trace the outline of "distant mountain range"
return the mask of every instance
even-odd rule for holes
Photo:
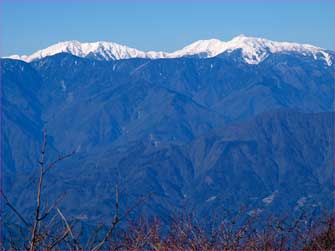
[[[24,56],[13,55],[7,58],[17,59],[29,62],[64,52],[80,57],[89,58],[99,60],[115,60],[135,58],[148,58],[152,59],[165,58],[175,58],[195,56],[203,58],[207,58],[214,57],[225,52],[232,52],[237,50],[241,50],[244,61],[250,64],[257,64],[264,60],[271,53],[298,53],[304,56],[312,57],[315,59],[324,60],[327,65],[331,65],[331,60],[332,54],[331,52],[318,47],[306,44],[302,44],[285,42],[277,42],[261,38],[249,37],[240,35],[227,42],[216,39],[202,40],[197,41],[181,49],[171,53],[151,51],[147,52],[142,51],[115,43],[102,41],[89,43],[81,43],[78,41],[67,41],[58,43],[47,48],[36,52],[29,56],[23,55]]]
[[[48,175],[46,192],[50,201],[62,192],[67,193],[62,205],[63,212],[70,216],[77,217],[89,222],[95,222],[110,218],[110,209],[113,204],[113,188],[117,182],[122,190],[121,202],[123,209],[131,205],[138,196],[152,191],[156,194],[142,209],[143,214],[158,215],[165,219],[175,212],[187,207],[200,213],[219,212],[224,209],[236,210],[242,205],[246,206],[249,212],[295,212],[300,208],[317,210],[331,209],[333,205],[334,131],[334,59],[333,52],[308,45],[274,42],[264,39],[239,36],[228,42],[216,40],[199,41],[173,53],[144,52],[111,43],[92,43],[66,42],[55,45],[29,56],[15,57],[25,60],[1,59],[2,93],[2,156],[3,184],[6,192],[26,214],[34,201],[29,199],[32,195],[31,177],[37,172],[36,165],[41,144],[43,127],[48,129],[48,160],[62,152],[67,152],[75,149],[77,153],[73,158],[62,163]]]

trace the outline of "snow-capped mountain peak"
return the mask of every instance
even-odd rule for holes
[[[200,40],[193,43],[187,46],[180,50],[174,52],[169,55],[171,57],[180,57],[200,54],[200,56],[205,57],[213,57],[224,51],[224,48],[225,42],[222,41],[217,39],[211,39],[207,40]]]
[[[301,54],[305,56],[313,56],[314,59],[320,58],[320,57],[324,59],[329,66],[331,64],[330,60],[330,56],[324,49],[314,46],[307,44],[303,44],[287,42],[277,42],[262,38],[249,37],[247,36],[241,35],[236,37],[230,41],[226,43],[226,47],[224,51],[233,51],[237,49],[241,49],[243,57],[246,62],[250,64],[257,64],[263,60],[271,53],[287,52],[288,53],[297,53]]]
[[[240,35],[227,42],[216,39],[200,40],[172,53],[151,51],[147,52],[142,51],[129,47],[115,43],[102,41],[89,43],[82,43],[78,41],[67,41],[58,43],[44,49],[36,52],[29,56],[23,55],[24,56],[14,55],[7,58],[18,59],[29,62],[53,55],[63,52],[69,53],[76,56],[83,57],[91,57],[100,60],[114,60],[134,58],[148,58],[152,59],[163,58],[176,58],[196,55],[196,56],[204,58],[214,57],[225,52],[229,53],[237,50],[241,50],[242,56],[244,61],[249,64],[258,64],[271,54],[280,52],[297,53],[307,56],[311,56],[315,59],[321,59],[325,61],[327,65],[332,65],[332,57],[326,50],[312,45],[286,42],[277,42],[262,38],[251,37],[243,35]]]
[[[69,53],[76,56],[83,57],[94,56],[98,59],[103,60],[115,60],[131,58],[138,57],[145,57],[145,53],[136,49],[132,48],[126,46],[111,42],[106,42],[102,41],[90,43],[81,43],[78,41],[74,40],[72,41],[67,41],[58,43],[44,49],[36,52],[29,56],[24,56],[26,55],[20,57],[16,55],[10,57],[12,58],[21,59],[28,62],[32,61],[49,56],[64,52]]]
[[[187,46],[180,50],[170,54],[169,56],[176,57],[180,57],[192,55],[198,55],[202,57],[214,57],[225,52],[232,52],[236,50],[241,50],[244,61],[250,64],[257,64],[264,60],[270,53],[288,52],[288,53],[292,52],[299,53],[305,56],[313,56],[314,59],[321,58],[326,61],[327,65],[331,65],[331,56],[324,49],[306,44],[283,42],[277,42],[262,38],[249,37],[242,34],[227,42],[216,39],[202,40],[197,41]]]

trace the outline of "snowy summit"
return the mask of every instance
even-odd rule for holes
[[[64,52],[80,57],[91,57],[100,60],[116,60],[134,58],[148,58],[152,59],[165,58],[176,58],[190,56],[198,56],[204,58],[214,57],[225,52],[232,52],[236,50],[241,50],[244,61],[249,64],[257,64],[264,60],[270,53],[288,52],[289,53],[298,53],[306,56],[310,56],[316,59],[320,59],[325,61],[328,66],[332,65],[331,55],[329,51],[312,45],[287,42],[277,42],[262,38],[249,37],[244,35],[240,35],[227,42],[216,39],[200,40],[195,42],[181,49],[171,53],[151,51],[147,52],[142,51],[112,42],[106,42],[102,41],[90,43],[82,43],[78,41],[69,41],[61,42],[36,52],[29,56],[23,55],[24,56],[14,55],[5,58],[17,59],[29,62]]]

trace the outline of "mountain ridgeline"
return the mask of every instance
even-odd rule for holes
[[[28,61],[1,58],[2,94],[2,165],[4,189],[16,202],[17,206],[27,212],[34,202],[31,198],[32,187],[28,178],[37,173],[37,162],[41,145],[43,127],[48,131],[48,161],[60,153],[76,150],[76,154],[70,159],[60,163],[49,175],[47,191],[50,200],[62,192],[67,193],[61,205],[66,214],[90,222],[95,222],[112,217],[109,210],[113,204],[113,191],[115,184],[119,184],[121,193],[121,203],[126,209],[141,195],[154,191],[154,195],[142,208],[143,213],[167,218],[173,213],[186,207],[202,214],[228,209],[237,211],[240,206],[246,206],[249,212],[293,212],[299,208],[328,209],[333,207],[334,119],[334,95],[333,54],[329,50],[311,55],[302,52],[268,49],[266,57],[256,63],[245,60],[244,48],[224,51],[212,57],[202,57],[196,54],[173,58],[131,58],[115,60],[106,60],[88,55],[82,58],[65,52]]]

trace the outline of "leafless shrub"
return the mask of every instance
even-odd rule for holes
[[[115,200],[114,217],[113,221],[101,240],[99,238],[98,232],[102,232],[103,229],[99,227],[92,234],[90,241],[86,243],[86,246],[80,243],[80,232],[74,232],[75,225],[79,222],[76,220],[68,220],[61,210],[58,205],[61,200],[61,195],[49,208],[43,200],[45,198],[44,191],[44,182],[46,174],[60,162],[74,155],[75,151],[68,154],[62,155],[49,163],[46,163],[47,138],[46,129],[43,132],[43,142],[40,155],[39,164],[39,173],[36,191],[36,203],[32,213],[33,218],[32,222],[26,219],[8,198],[5,193],[1,190],[2,200],[11,210],[21,222],[19,223],[11,222],[6,219],[2,221],[2,226],[6,231],[2,233],[0,245],[2,250],[54,250],[58,249],[79,250],[89,249],[90,250],[99,250],[103,248],[110,239],[118,223],[126,218],[133,210],[147,199],[151,194],[141,198],[130,208],[121,215],[119,215],[119,204],[118,187],[115,188]]]
[[[306,225],[307,214],[303,213],[293,221],[287,216],[269,217],[264,221],[256,215],[245,217],[244,211],[227,219],[217,222],[218,218],[206,219],[196,217],[194,213],[182,214],[168,222],[163,222],[156,218],[150,221],[140,216],[135,220],[129,221],[125,227],[117,232],[113,239],[109,244],[109,250],[303,250],[333,250],[333,240],[334,230],[331,218],[325,215],[318,219],[313,220],[312,225]]]
[[[142,203],[148,199],[152,194],[139,198],[132,207],[121,213],[119,209],[119,195],[118,186],[115,187],[115,193],[114,216],[112,222],[98,225],[83,241],[81,230],[76,227],[80,221],[68,219],[59,208],[61,197],[50,206],[43,205],[44,191],[44,176],[61,161],[71,157],[75,152],[60,156],[55,160],[49,163],[45,162],[47,143],[46,131],[44,131],[43,143],[39,163],[39,174],[36,186],[36,203],[32,213],[32,221],[27,220],[10,200],[2,190],[1,192],[3,201],[20,222],[11,222],[6,216],[2,215],[2,227],[6,230],[2,237],[0,244],[1,250],[100,250],[104,249],[117,250],[302,250],[334,250],[334,226],[333,217],[325,214],[317,218],[309,216],[303,211],[300,216],[293,218],[288,215],[279,217],[271,216],[265,220],[256,214],[249,216],[243,208],[238,214],[230,214],[226,213],[221,217],[214,216],[205,218],[197,216],[193,213],[183,213],[168,220],[163,221],[158,218],[149,219],[142,216],[129,220],[128,216]],[[128,219],[128,223],[121,227],[119,223]]]

